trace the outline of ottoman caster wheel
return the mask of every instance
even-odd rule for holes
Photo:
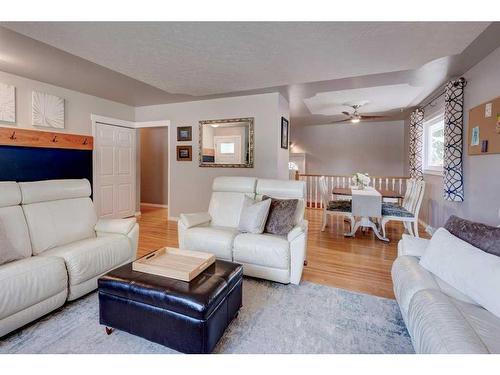
[[[107,335],[111,335],[111,334],[114,330],[113,328],[105,327],[105,331]]]
[[[308,265],[308,261],[306,260],[305,259],[303,263],[305,267],[306,266]]]

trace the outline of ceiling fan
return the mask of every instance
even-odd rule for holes
[[[353,112],[351,113],[350,113],[346,111],[341,112],[346,116],[348,116],[348,118],[343,120],[331,122],[332,124],[349,122],[354,123],[358,123],[363,120],[385,119],[389,117],[388,116],[366,115],[361,115],[358,111],[362,105],[363,104],[356,104],[352,105],[347,105],[353,108]]]

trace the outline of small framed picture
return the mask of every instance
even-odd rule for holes
[[[178,127],[177,130],[177,141],[192,141],[192,127],[190,126],[185,126],[183,127]]]
[[[289,141],[289,121],[283,117],[281,117],[281,148],[286,149],[288,149]]]
[[[177,161],[192,161],[192,146],[188,145],[190,146],[177,146],[176,151],[177,149]]]

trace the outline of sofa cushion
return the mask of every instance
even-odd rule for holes
[[[471,326],[461,311],[454,302],[454,300],[438,290],[427,289],[420,291],[414,295],[409,308],[407,322],[408,329],[411,336],[413,345],[417,353],[451,354],[484,353],[488,353],[490,351],[472,325]]]
[[[67,274],[65,265],[63,259],[51,257],[31,257],[0,266],[0,320],[25,309],[57,294],[67,289]]]
[[[305,200],[306,196],[306,185],[305,181],[286,180],[266,179],[258,179],[256,189],[256,199],[261,200],[266,195],[274,198],[283,199],[298,199],[297,206],[295,211],[294,224],[299,224],[304,218],[306,204]]]
[[[434,234],[425,253],[419,262],[422,266],[497,316],[500,317],[500,298],[498,298],[498,287],[500,283],[500,257],[489,254],[455,237],[444,228],[440,228]]]
[[[480,338],[487,348],[489,352],[499,354],[500,352],[500,319],[487,310],[477,305],[465,303],[457,300],[451,302],[453,302],[457,308],[462,314],[469,324]]]
[[[29,204],[33,203],[76,198],[83,198],[90,197],[91,193],[91,187],[90,182],[86,179],[66,179],[62,180],[49,180],[29,182],[24,182],[18,183],[22,193],[22,204]]]
[[[58,257],[63,258],[68,272],[70,285],[77,285],[102,274],[120,265],[134,257],[130,242],[126,236],[117,234],[110,234],[105,236],[78,241],[46,251],[41,254],[42,257]]]
[[[228,176],[219,176],[214,179],[212,186],[212,191],[217,192],[238,192],[243,193],[254,194],[257,181],[256,177],[250,177],[234,176],[236,177]]]
[[[184,234],[184,244],[185,248],[190,250],[206,252],[214,254],[217,258],[232,261],[232,251],[234,238],[239,233],[237,229],[226,227],[220,227],[208,226],[206,227],[195,227],[187,229]]]
[[[482,250],[495,255],[500,256],[500,228],[491,226],[485,224],[469,221],[452,215],[445,224],[444,228],[450,232],[450,233],[464,241]]]
[[[215,226],[237,228],[239,223],[241,213],[246,195],[245,193],[235,192],[213,192],[211,198],[208,211],[211,218],[211,225]]]
[[[280,236],[268,234],[256,234],[247,233],[240,234],[235,238],[234,243],[233,257],[235,262],[239,262],[274,268],[285,269],[290,269],[290,257],[289,244],[287,240]]]
[[[19,186],[16,182],[0,181],[0,207],[5,207],[19,205],[21,201],[21,192]]]
[[[32,255],[32,251],[28,229],[21,206],[0,207],[0,264],[29,257]]]
[[[97,221],[97,217],[92,202],[89,198],[75,198],[45,202],[41,202],[23,205],[23,208],[28,226],[33,250],[33,254],[37,255],[47,250],[81,240],[95,237],[94,227]]]
[[[267,200],[256,202],[252,199],[248,197],[245,197],[244,204],[241,214],[238,229],[242,232],[246,232],[259,234],[263,232],[266,222],[271,204],[271,200]]]
[[[286,235],[292,230],[295,225],[295,213],[297,209],[298,199],[280,199],[263,196],[261,200],[271,199],[271,204],[265,227],[265,232],[268,233],[278,235]]]

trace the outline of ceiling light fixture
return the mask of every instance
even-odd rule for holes
[[[358,123],[360,122],[360,118],[354,117],[356,118],[352,118],[351,121],[351,123]]]

